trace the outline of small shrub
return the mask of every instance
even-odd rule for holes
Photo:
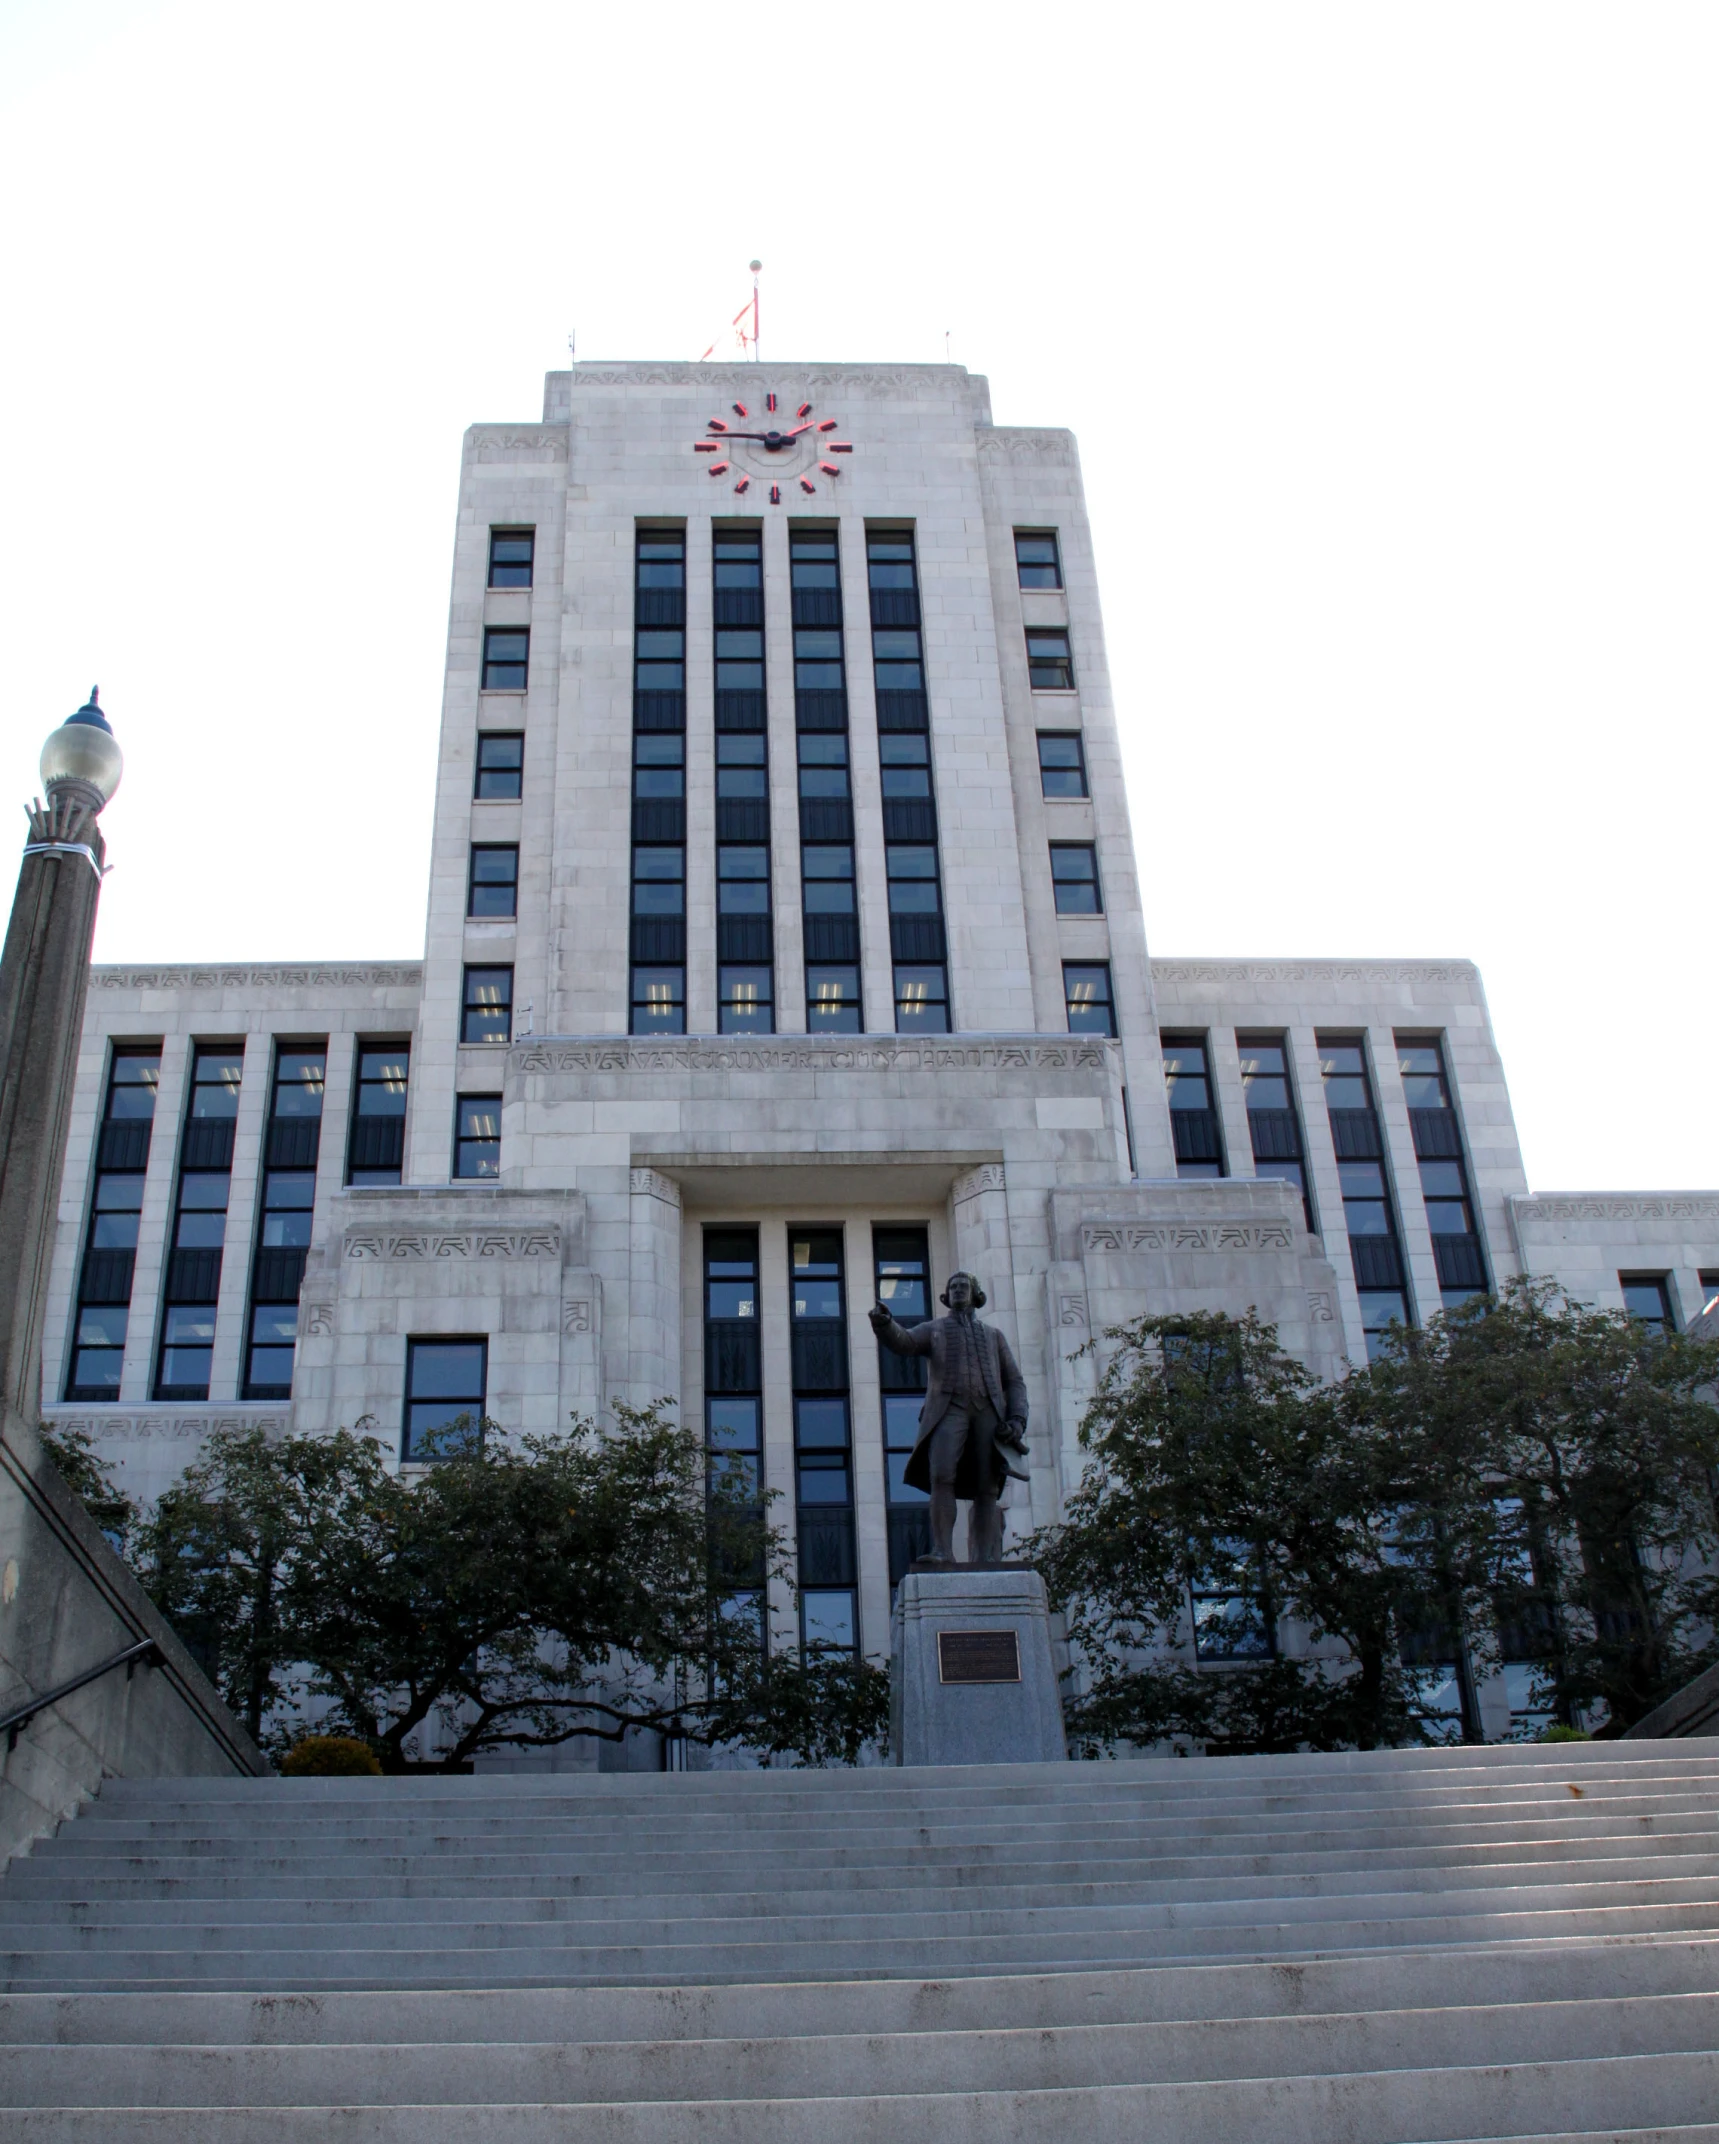
[[[353,1737],[310,1735],[297,1742],[282,1762],[280,1769],[283,1776],[340,1777],[381,1776],[382,1767],[376,1754],[369,1744]]]
[[[1584,1742],[1592,1738],[1587,1732],[1564,1724],[1555,1724],[1548,1727],[1539,1738],[1544,1743],[1559,1743]]]

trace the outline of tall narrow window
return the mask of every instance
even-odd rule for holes
[[[631,968],[629,1028],[634,1034],[679,1034],[685,1031],[685,541],[683,529],[640,525],[635,537],[633,859],[630,928]]]
[[[1387,1329],[1393,1321],[1409,1323],[1406,1277],[1384,1162],[1384,1149],[1364,1048],[1358,1039],[1322,1036],[1317,1039],[1355,1278],[1370,1359],[1383,1351]]]
[[[208,1399],[243,1055],[242,1046],[200,1046],[194,1051],[191,1088],[180,1150],[179,1173],[164,1295],[164,1312],[154,1398],[195,1402]]]
[[[1715,1300],[1719,1300],[1719,1271],[1702,1270],[1698,1276],[1703,1308],[1711,1307]]]
[[[244,1399],[290,1398],[295,1355],[298,1301],[313,1230],[316,1175],[325,1089],[326,1047],[283,1045],[278,1046],[266,1135],[262,1201],[254,1254],[243,1395]]]
[[[1116,1032],[1109,963],[1064,963],[1065,995],[1068,1026],[1071,1033],[1088,1033],[1114,1037]]]
[[[1058,541],[1055,532],[1016,530],[1014,537],[1019,585],[1024,589],[1062,588]]]
[[[464,971],[464,984],[461,1039],[463,1043],[507,1043],[511,1038],[512,1026],[513,972],[512,967],[468,966]]]
[[[1037,735],[1042,795],[1050,800],[1083,799],[1089,794],[1081,735],[1077,732],[1058,732],[1040,731]]]
[[[500,1176],[502,1096],[497,1095],[461,1095],[456,1102],[455,1177],[459,1179],[496,1179]]]
[[[837,533],[832,529],[794,527],[790,532],[790,568],[794,642],[797,767],[808,1029],[813,1032],[857,1033],[863,1025],[853,853],[854,827],[851,794],[845,652]]]
[[[1619,1273],[1618,1279],[1626,1310],[1635,1321],[1652,1334],[1658,1336],[1677,1330],[1666,1275],[1651,1273]]]
[[[1030,683],[1033,691],[1067,691],[1073,689],[1074,679],[1068,632],[1061,629],[1029,628],[1026,635]]]
[[[1178,1177],[1200,1179],[1219,1178],[1225,1173],[1217,1113],[1214,1104],[1205,1037],[1164,1034],[1161,1039]]]
[[[1238,1033],[1236,1038],[1256,1176],[1277,1178],[1292,1183],[1301,1194],[1307,1226],[1312,1231],[1313,1218],[1301,1132],[1291,1087],[1283,1036]]]
[[[837,1229],[790,1229],[790,1328],[796,1458],[796,1494],[803,1643],[809,1648],[852,1651],[857,1647],[856,1564],[849,1384],[841,1234]]]
[[[762,1385],[758,1283],[758,1236],[753,1229],[706,1229],[703,1240],[704,1280],[705,1429],[709,1493],[738,1517],[760,1517],[764,1508]],[[764,1571],[761,1564],[730,1564],[718,1570],[730,1613],[762,1626]]]
[[[761,528],[748,524],[717,527],[713,537],[713,585],[718,783],[716,837],[719,1030],[724,1033],[770,1033],[774,1027],[773,933]]]
[[[474,919],[513,919],[517,912],[519,849],[513,845],[475,845],[471,849],[467,915]]]
[[[402,1175],[410,1045],[405,1041],[359,1041],[356,1086],[348,1150],[347,1182],[354,1187],[398,1185]]]
[[[527,688],[529,633],[527,629],[487,628],[485,632],[482,683],[484,690],[522,692]]]
[[[1055,906],[1058,913],[1068,915],[1094,915],[1102,913],[1102,902],[1094,847],[1090,844],[1051,843],[1050,856]]]
[[[450,1457],[480,1442],[487,1403],[487,1341],[480,1337],[451,1339],[411,1338],[407,1343],[406,1394],[401,1456],[404,1461],[417,1463]]]
[[[895,1587],[916,1559],[931,1552],[928,1492],[907,1486],[903,1473],[917,1439],[919,1417],[927,1384],[926,1360],[898,1355],[878,1344],[878,1362],[882,1404],[890,1583]],[[925,1230],[916,1228],[873,1228],[874,1293],[902,1326],[925,1322],[930,1312],[928,1241]]]
[[[1440,1042],[1436,1037],[1403,1037],[1396,1039],[1427,1218],[1437,1266],[1443,1306],[1448,1310],[1488,1290],[1487,1271],[1467,1177],[1459,1124],[1453,1105]]]
[[[115,1400],[119,1396],[142,1202],[160,1073],[160,1046],[119,1046],[114,1049],[96,1153],[96,1169],[77,1295],[72,1357],[64,1396],[71,1400]]]
[[[474,795],[480,801],[512,801],[520,799],[522,793],[523,733],[485,731],[478,735]]]
[[[911,529],[867,529],[868,578],[885,823],[886,871],[898,1032],[947,1032],[950,1026],[947,938],[941,894],[937,821],[930,769],[928,701],[925,682],[915,547]]]
[[[529,528],[491,528],[488,585],[492,588],[531,587],[533,578],[534,548],[534,530]]]

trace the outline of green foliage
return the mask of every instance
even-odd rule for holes
[[[1086,1751],[1176,1738],[1231,1750],[1366,1747],[1420,1739],[1413,1664],[1456,1659],[1466,1683],[1466,1733],[1478,1733],[1473,1686],[1501,1657],[1544,1656],[1543,1685],[1562,1716],[1603,1701],[1614,1733],[1642,1715],[1714,1656],[1717,1416],[1701,1390],[1719,1377],[1719,1347],[1647,1337],[1629,1318],[1572,1305],[1542,1283],[1511,1283],[1496,1302],[1478,1302],[1397,1337],[1385,1359],[1323,1387],[1252,1316],[1145,1317],[1107,1333],[1113,1351],[1079,1435],[1091,1460],[1061,1524],[1030,1543],[1087,1672],[1069,1711],[1072,1738]],[[1301,1622],[1326,1661],[1248,1658],[1201,1668],[1189,1658],[1189,1587],[1256,1600],[1259,1638],[1282,1616]]]
[[[45,1450],[68,1487],[81,1500],[99,1528],[123,1555],[139,1515],[139,1506],[113,1484],[87,1433],[43,1423],[38,1431]]]
[[[1586,1731],[1562,1724],[1554,1724],[1546,1729],[1537,1739],[1544,1743],[1560,1743],[1583,1742],[1592,1739]]]
[[[352,1737],[320,1735],[308,1735],[295,1742],[281,1762],[279,1769],[283,1776],[346,1777],[381,1776],[382,1767],[375,1753],[367,1743]]]
[[[430,1725],[450,1769],[493,1747],[550,1747],[580,1734],[618,1740],[632,1729],[655,1728],[702,1742],[738,1741],[819,1761],[875,1738],[880,1670],[763,1657],[754,1620],[728,1612],[735,1574],[758,1586],[785,1575],[784,1545],[761,1511],[706,1489],[702,1440],[653,1409],[617,1408],[610,1432],[577,1418],[569,1434],[508,1439],[491,1425],[461,1421],[442,1434],[439,1458],[412,1479],[389,1471],[378,1442],[363,1434],[282,1438],[218,1431],[201,1459],[161,1501],[143,1535],[150,1585],[162,1607],[212,1660],[223,1692],[261,1740],[278,1745],[301,1695],[324,1701],[331,1722],[373,1748],[388,1773],[410,1768],[413,1740]]]

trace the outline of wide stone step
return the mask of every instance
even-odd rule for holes
[[[605,2144],[804,2144],[875,2144],[879,2136],[925,2134],[944,2144],[1128,2144],[1200,2144],[1266,2137],[1279,2144],[1410,2144],[1410,2140],[1613,2135],[1661,2127],[1702,2128],[1719,2100],[1719,2054],[1684,2052],[1546,2062],[1045,2089],[833,2097],[622,2102],[386,2106],[378,2102],[271,2107],[137,2109],[126,2114],[126,2138],[276,2144],[364,2138],[378,2144],[529,2144],[548,2139],[603,2139]],[[112,2137],[111,2109],[18,2109],[8,2117],[8,2137],[34,2144]]]
[[[1252,2019],[991,2030],[666,2041],[311,2045],[288,2047],[0,2047],[0,2106],[291,2106],[313,2101],[434,2105],[482,2100],[512,2103],[813,2098],[1018,2091],[1514,2063],[1712,2051],[1719,2034],[1719,1996],[1680,1996]]]

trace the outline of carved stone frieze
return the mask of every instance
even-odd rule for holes
[[[723,1045],[696,1038],[685,1041],[562,1043],[535,1041],[514,1047],[509,1064],[518,1073],[642,1073],[687,1071],[1026,1070],[1103,1069],[1117,1044],[1096,1038],[1057,1043],[1027,1041],[945,1042],[916,1038],[873,1037],[857,1043],[808,1037],[774,1043]]]
[[[952,1187],[952,1200],[959,1204],[987,1192],[1003,1192],[1006,1188],[1004,1166],[999,1163],[988,1163],[977,1166],[956,1179]]]
[[[1078,459],[1073,433],[1064,429],[1041,428],[995,428],[981,431],[978,436],[978,454],[982,462],[1040,465],[1048,463],[1074,466]]]
[[[1269,1222],[1252,1224],[1120,1223],[1088,1223],[1082,1227],[1082,1249],[1089,1252],[1159,1252],[1226,1253],[1265,1250],[1292,1250],[1295,1235],[1290,1225]]]
[[[232,988],[257,989],[422,988],[423,972],[421,966],[386,966],[356,964],[307,967],[170,967],[146,969],[96,966],[89,971],[92,988],[141,990]]]
[[[284,1434],[289,1415],[285,1404],[277,1410],[256,1412],[210,1411],[200,1415],[162,1414],[126,1410],[66,1412],[45,1410],[45,1420],[55,1431],[80,1433],[98,1441],[149,1440],[182,1440],[201,1438],[217,1430],[245,1433],[260,1430],[269,1435]]]
[[[555,1226],[530,1229],[480,1229],[463,1231],[349,1232],[345,1240],[345,1258],[355,1261],[386,1262],[416,1262],[438,1260],[557,1258],[561,1255],[561,1230]]]
[[[504,460],[546,463],[565,462],[568,457],[568,432],[565,423],[531,427],[494,425],[473,425],[467,432],[468,451],[472,459],[483,461]]]
[[[758,387],[760,369],[752,364],[688,364],[580,365],[561,377],[570,379],[573,387],[679,386],[708,388],[715,392]],[[857,366],[834,368],[769,367],[773,389],[785,393],[798,384],[809,392],[908,395],[928,385],[945,385],[951,372],[959,375],[961,368],[948,366],[882,368]]]
[[[632,1196],[646,1196],[655,1198],[678,1209],[682,1203],[680,1188],[672,1179],[655,1170],[638,1166],[630,1171],[630,1192]]]
[[[1719,1195],[1684,1194],[1638,1195],[1557,1195],[1537,1194],[1513,1197],[1511,1204],[1519,1223],[1590,1221],[1690,1221],[1719,1226]]]
[[[568,1335],[588,1334],[592,1328],[592,1306],[589,1299],[579,1298],[565,1300],[562,1307],[562,1332]]]
[[[1200,983],[1341,984],[1475,985],[1479,973],[1471,962],[1448,963],[1371,961],[1268,963],[1217,960],[1196,962],[1152,960],[1153,981],[1167,985]]]

